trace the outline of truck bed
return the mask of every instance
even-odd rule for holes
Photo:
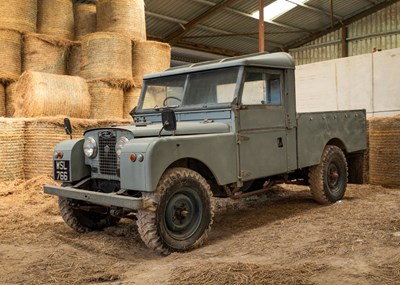
[[[346,153],[350,153],[365,150],[367,146],[366,123],[366,114],[365,110],[352,110],[348,111],[319,112],[311,113],[297,113],[297,142],[298,168],[302,168],[318,164],[320,160],[324,146],[330,142],[334,142],[334,144],[340,146]]]

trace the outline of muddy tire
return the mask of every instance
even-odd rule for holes
[[[342,150],[335,146],[326,146],[322,155],[320,164],[310,168],[309,177],[310,187],[313,198],[319,203],[324,204],[330,204],[342,199],[345,193],[347,185],[348,170],[345,156]]]
[[[184,168],[171,168],[164,173],[160,180],[155,192],[149,193],[143,193],[144,198],[152,202],[153,207],[138,211],[137,215],[137,219],[138,230],[144,243],[150,248],[161,254],[166,255],[172,252],[185,252],[200,247],[207,239],[213,220],[213,208],[211,199],[212,195],[209,185],[203,177],[195,171]]]
[[[118,218],[114,217],[109,214],[105,214],[94,212],[90,212],[78,209],[73,206],[74,200],[67,198],[63,197],[59,197],[59,207],[60,213],[62,217],[66,224],[76,231],[80,233],[96,230],[100,230],[105,228],[116,224],[119,220]]]

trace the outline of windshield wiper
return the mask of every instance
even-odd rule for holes
[[[167,108],[177,108],[181,106],[179,105],[163,106],[157,106],[157,105],[152,108],[157,111]]]

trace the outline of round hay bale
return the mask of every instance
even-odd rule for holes
[[[96,32],[96,5],[90,4],[77,3],[73,5],[74,9],[74,13],[75,31],[75,38],[76,40],[80,40],[83,36]]]
[[[132,38],[140,40],[146,40],[146,26],[145,19],[144,0],[121,0],[117,1],[111,0],[97,0],[97,32],[113,32],[126,35]]]
[[[74,36],[74,24],[73,5],[72,0],[38,0],[38,10],[37,29],[38,33],[50,35],[59,37],[64,39],[73,40]]]
[[[132,70],[134,81],[136,86],[142,86],[143,77],[144,75],[163,71],[170,67],[171,57],[171,48],[169,44],[159,42],[151,41],[137,41],[133,43],[132,54]]]
[[[5,90],[6,96],[6,116],[9,117],[13,117],[15,110],[16,99],[14,95],[15,87],[17,83],[15,81],[7,86]]]
[[[35,72],[25,72],[20,78],[16,87],[14,96],[18,99],[16,106],[14,117],[37,117],[63,115],[75,118],[88,118],[90,113],[90,95],[88,91],[88,87],[84,79],[78,77],[58,75]]]
[[[115,85],[127,86],[132,85],[132,43],[130,39],[124,36],[112,33],[94,33],[83,37],[82,42],[80,74],[83,78],[90,80],[101,80],[117,84]]]
[[[1,83],[0,86],[0,117],[5,117],[6,115],[6,92],[4,87]]]
[[[124,105],[123,116],[126,120],[127,119],[131,118],[130,113],[133,108],[137,105],[139,97],[140,97],[141,89],[142,88],[138,88],[132,87],[124,92]]]
[[[36,32],[37,12],[37,0],[0,0],[0,9],[1,13],[0,20],[0,29],[9,29],[16,30],[22,32]]]
[[[25,124],[24,120],[16,119],[4,118],[0,118],[0,166],[1,164],[0,173],[0,180],[5,180],[24,179],[24,161],[23,163],[24,155],[23,156],[25,139],[24,134]]]
[[[21,73],[21,59],[22,41],[22,37],[20,33],[16,31],[8,30],[0,30],[0,82],[5,83],[11,82],[17,80]]]
[[[79,42],[75,42],[70,48],[70,52],[68,57],[67,66],[67,74],[70,75],[75,76],[79,76],[80,72],[80,68],[81,48],[81,43]]]
[[[71,42],[64,40],[59,40],[53,37],[39,34],[27,34],[24,36],[23,63],[23,71],[36,71],[63,75],[66,74],[66,65]]]
[[[369,120],[369,156],[370,162],[369,166],[370,182],[371,184],[388,186],[400,186],[400,150],[399,146],[400,136],[400,116],[395,117],[381,118],[374,118]]]
[[[107,83],[99,81],[93,82],[88,82],[89,88],[89,92],[91,95],[92,104],[91,105],[91,119],[105,119],[114,118],[118,119],[123,118],[123,109],[124,93],[122,89],[117,87],[112,86]]]

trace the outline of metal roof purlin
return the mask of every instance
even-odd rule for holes
[[[273,20],[265,20],[265,22],[269,23],[269,24],[284,28],[292,30],[297,30],[299,31],[311,33],[312,31],[297,27],[277,22]],[[224,9],[233,13],[246,17],[254,19],[254,17],[250,14],[246,13],[230,7],[225,7]],[[215,3],[205,0],[193,0],[193,1],[211,6],[214,5],[215,5]]]
[[[179,41],[180,38],[186,34],[197,25],[202,21],[206,20],[208,18],[236,0],[223,0],[219,2],[219,3],[212,7],[208,9],[203,13],[197,17],[193,19],[184,25],[183,29],[175,30],[177,31],[173,32],[164,39],[168,42],[171,43],[178,41]]]
[[[331,16],[331,12],[328,12],[323,10],[309,5],[304,3],[299,3],[294,1],[288,0],[284,0],[287,2],[294,4],[294,5],[302,7],[308,10],[316,12],[320,14],[323,14],[330,17]],[[334,17],[339,20],[343,20],[343,17],[341,17],[335,14],[333,14]]]
[[[325,29],[321,29],[321,31],[307,37],[300,39],[288,44],[284,48],[285,51],[302,46],[318,38],[328,34],[341,28],[351,24],[380,10],[400,1],[400,0],[386,0],[375,5],[349,18],[345,19],[341,22],[336,23],[333,27],[330,27]]]
[[[147,11],[146,10],[146,15],[151,16],[168,21],[177,23],[185,25],[187,22],[183,20],[155,13]],[[196,27],[206,30],[216,33],[219,33],[227,35],[235,35],[234,33],[227,31],[214,28],[202,25],[199,25]],[[281,48],[284,46],[282,44],[273,42],[268,40],[267,44],[272,47],[276,47]],[[255,41],[259,39],[252,37],[248,36],[244,36],[244,37],[249,38]],[[166,41],[165,38],[164,41]]]

